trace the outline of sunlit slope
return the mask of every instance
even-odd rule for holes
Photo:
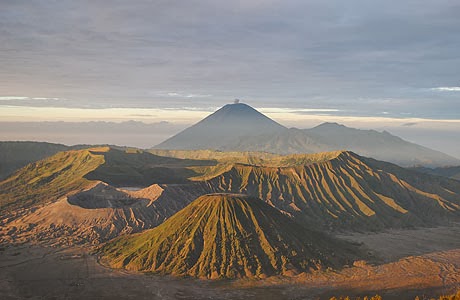
[[[136,232],[156,226],[198,197],[208,192],[207,187],[196,183],[186,183],[188,174],[195,175],[194,171],[187,169],[187,165],[207,162],[184,160],[157,156],[137,150],[124,151],[105,147],[82,150],[62,152],[49,158],[27,166],[8,179],[0,183],[0,198],[1,202],[0,219],[0,242],[17,243],[29,241],[54,245],[88,243],[96,244],[126,233]],[[168,182],[172,181],[173,185],[165,184],[153,184],[136,191],[120,189],[105,182],[126,186],[142,187],[151,181]]]
[[[205,193],[196,188],[191,188],[187,185],[181,186],[175,186],[172,190],[167,186],[153,185],[139,191],[128,191],[116,188],[101,182],[94,182],[90,188],[84,190],[31,210],[24,214],[16,215],[0,226],[0,244],[5,243],[12,244],[28,242],[50,245],[98,244],[119,236],[125,234],[136,232],[155,227],[196,198],[196,196]]]
[[[188,177],[200,175],[187,167],[193,165],[210,164],[206,161],[184,160],[166,157],[162,157],[138,150],[123,151],[105,147],[80,150],[74,150],[58,153],[48,158],[28,165],[0,183],[0,207],[5,209],[31,206],[55,200],[73,191],[81,190],[89,186],[92,181],[102,181],[115,186],[135,186],[144,187],[156,183],[183,183],[188,181]]]
[[[348,228],[368,230],[386,227],[417,226],[444,223],[459,216],[460,202],[460,183],[456,181],[409,171],[392,164],[364,158],[350,152],[331,152],[331,159],[315,163],[299,164],[294,161],[291,166],[278,167],[237,164],[230,166],[220,174],[208,179],[206,183],[216,191],[243,193],[258,197],[293,216],[299,221],[334,228]]]
[[[90,150],[74,150],[58,153],[49,158],[30,164],[19,170],[10,177],[0,183],[0,207],[3,209],[12,209],[18,207],[26,207],[57,199],[65,195],[74,190],[82,189],[90,185],[90,181],[83,177],[103,164],[104,164],[104,156],[92,153]]]
[[[152,184],[173,183],[183,183],[187,182],[189,177],[199,175],[189,168],[190,166],[213,165],[213,161],[202,160],[180,159],[155,155],[151,153],[136,149],[125,151],[110,149],[99,154],[104,155],[105,163],[90,173],[85,176],[89,179],[100,180],[115,186],[147,186]]]
[[[226,152],[228,151],[208,150],[172,150],[154,149],[150,149],[145,151],[147,151],[153,154],[161,156],[177,158],[184,159],[201,160],[214,161],[215,163],[230,162],[235,162],[255,164],[265,160],[280,156],[281,155],[265,152],[238,151],[234,151]]]
[[[151,271],[165,274],[186,275],[208,278],[262,277],[279,274],[287,275],[325,266],[339,266],[356,258],[360,252],[349,244],[303,228],[271,206],[256,198],[230,194],[214,194],[202,196],[156,228],[134,235],[122,237],[108,243],[101,250],[102,261],[113,267],[139,271]]]
[[[19,168],[23,167],[32,162],[40,160],[55,154],[60,151],[71,150],[66,146],[61,144],[57,144],[41,142],[6,141],[0,141],[0,180],[6,178]]]

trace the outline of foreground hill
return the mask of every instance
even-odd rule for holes
[[[158,149],[179,150],[191,150],[206,149],[226,151],[238,151],[267,152],[279,154],[312,153],[342,150],[352,151],[360,155],[394,163],[403,166],[411,166],[420,165],[433,167],[459,165],[460,160],[443,153],[406,141],[385,131],[379,132],[372,130],[362,130],[351,128],[335,123],[325,123],[311,129],[304,130],[293,128],[289,129],[275,122],[248,105],[239,103],[226,105],[201,121],[154,147]]]
[[[164,274],[187,275],[205,278],[265,277],[272,275],[290,275],[329,266],[340,266],[358,257],[360,252],[349,244],[303,228],[271,206],[258,199],[242,195],[224,194],[213,194],[200,197],[161,225],[153,229],[134,235],[122,237],[108,243],[101,250],[102,261],[115,268],[125,268],[129,270],[158,272]]]
[[[17,170],[32,162],[40,160],[53,155],[61,151],[69,150],[69,147],[61,144],[57,144],[41,142],[32,142],[10,141],[0,141],[0,180],[1,180],[7,177]]]

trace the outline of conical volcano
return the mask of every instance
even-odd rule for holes
[[[276,134],[286,129],[286,128],[256,110],[250,106],[243,103],[235,103],[226,105],[204,119],[158,145],[154,148],[163,149],[180,149],[184,150],[205,149],[218,149],[227,144],[237,141],[240,137],[255,136],[262,134]]]
[[[325,266],[338,266],[354,259],[359,251],[353,246],[320,233],[305,229],[271,206],[256,198],[234,194],[213,194],[200,197],[156,228],[129,236],[124,236],[108,243],[101,250],[102,261],[112,267],[140,271],[145,271],[182,276],[193,276],[203,278],[221,278],[264,277],[274,275],[289,275],[321,268]]]

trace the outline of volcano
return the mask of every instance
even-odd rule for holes
[[[121,237],[106,244],[101,250],[101,260],[111,267],[173,275],[215,279],[219,278],[264,277],[275,275],[290,275],[331,266],[340,266],[356,258],[361,251],[354,245],[302,227],[273,207],[256,198],[238,194],[208,194],[200,197],[156,228],[137,234]]]
[[[224,146],[235,142],[240,138],[250,136],[256,136],[262,134],[276,134],[286,130],[286,128],[248,105],[243,103],[237,103],[226,105],[204,119],[158,145],[154,148],[161,149],[173,149],[182,150],[205,149],[218,149]]]

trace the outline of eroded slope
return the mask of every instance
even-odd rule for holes
[[[149,271],[177,275],[187,275],[206,278],[264,277],[277,274],[290,275],[306,271],[319,269],[325,266],[340,266],[358,257],[361,251],[350,244],[304,228],[297,224],[274,208],[259,199],[243,195],[225,194],[213,194],[200,197],[161,225],[151,230],[135,235],[122,237],[108,243],[100,250],[103,261],[112,267],[140,271]]]

